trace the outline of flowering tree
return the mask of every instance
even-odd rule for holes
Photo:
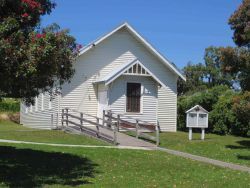
[[[32,103],[34,97],[38,95],[40,91],[50,91],[54,88],[59,86],[63,83],[71,78],[74,72],[72,64],[77,55],[78,50],[81,46],[77,45],[74,38],[70,36],[68,30],[62,30],[55,24],[43,29],[39,29],[40,17],[43,15],[51,13],[52,9],[55,8],[55,4],[49,0],[1,0],[0,3],[0,97],[6,96],[22,98],[27,103]]]

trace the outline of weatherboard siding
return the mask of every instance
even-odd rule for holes
[[[112,83],[110,87],[109,98],[109,107],[114,113],[127,115],[125,116],[138,119],[146,121],[150,123],[156,124],[157,122],[157,84],[151,77],[137,76],[122,76],[116,80]],[[139,113],[126,113],[126,87],[127,83],[140,83],[142,87],[141,106],[141,112]]]
[[[24,103],[23,102],[21,103],[20,112],[20,123],[24,125],[25,126],[32,128],[45,129],[51,129],[56,128],[56,127],[58,123],[58,117],[57,119],[58,113],[57,114],[58,104],[58,96],[55,97],[51,102],[51,108],[49,108],[49,103],[50,97],[48,93],[47,94],[46,92],[42,98],[42,94],[39,95],[37,99],[37,111],[35,105],[36,104],[27,107]],[[42,99],[43,97],[43,102],[42,103]],[[43,103],[43,107],[42,109],[42,105]],[[27,108],[27,112],[26,109],[26,107]]]
[[[122,64],[133,60],[137,58],[140,62],[156,76],[164,85],[164,89],[160,89],[156,95],[159,96],[157,101],[151,104],[148,99],[146,106],[154,108],[158,107],[155,111],[156,117],[147,120],[156,122],[154,121],[158,118],[162,131],[176,131],[176,99],[177,95],[176,91],[177,75],[171,71],[143,45],[128,32],[127,29],[123,28],[112,35],[85,53],[78,57],[76,62],[74,63],[75,73],[70,83],[65,83],[62,88],[62,94],[59,114],[61,109],[66,107],[87,113],[93,115],[97,115],[98,106],[97,97],[98,93],[97,86],[92,83],[108,74]],[[27,114],[23,113],[21,118],[23,123],[28,122],[29,126],[33,122],[33,127],[49,127],[50,121],[50,111],[46,110],[44,111],[39,111],[39,113],[33,114],[33,112]],[[34,121],[37,117],[42,119],[43,124]],[[121,109],[125,109],[124,105]]]

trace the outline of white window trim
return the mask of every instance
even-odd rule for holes
[[[144,87],[142,83],[137,81],[126,81],[125,84],[125,106],[124,104],[125,108],[125,114],[143,114],[143,93]],[[127,84],[129,83],[136,83],[141,84],[141,91],[140,106],[140,112],[127,112]]]

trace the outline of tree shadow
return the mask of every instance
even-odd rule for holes
[[[240,145],[226,145],[226,148],[233,149],[245,149],[249,150],[250,148],[250,140],[243,140],[235,142],[239,144]],[[241,160],[250,160],[250,156],[237,155],[237,158]]]
[[[243,160],[250,160],[250,156],[237,155],[237,158]]]
[[[235,149],[250,149],[250,140],[243,140],[235,142],[239,144],[240,145],[226,145],[226,148]]]
[[[4,146],[0,146],[0,182],[1,182],[10,187],[39,187],[43,185],[47,185],[56,184],[62,185],[75,186],[83,184],[89,184],[88,178],[93,178],[97,172],[95,169],[97,165],[87,158],[83,157],[79,157],[75,155],[56,152],[48,152],[29,149],[19,149],[14,147]]]

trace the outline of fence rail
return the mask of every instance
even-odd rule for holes
[[[132,118],[124,115],[114,113],[110,110],[103,110],[103,119],[108,118],[108,120],[114,120],[114,121],[117,125],[117,127],[118,131],[123,130],[134,132],[136,138],[145,138],[155,142],[158,147],[160,141],[159,138],[159,130],[160,132],[159,125],[157,124],[153,124],[149,122],[144,121],[137,119]],[[155,133],[155,136],[153,136],[147,133],[145,133],[145,130]],[[128,120],[134,121],[134,123],[129,121]]]
[[[73,125],[79,128],[81,132],[85,131],[99,138],[103,138],[107,139],[117,145],[117,133],[122,130],[131,132],[135,133],[135,138],[142,138],[150,140],[155,142],[158,147],[159,143],[159,126],[148,122],[118,114],[114,113],[109,110],[103,110],[103,116],[102,118],[67,108],[62,109],[62,126],[70,127],[69,124]],[[112,137],[109,135],[105,135],[99,128],[105,129],[113,132]],[[96,126],[91,128],[83,124],[85,123]],[[145,130],[151,132],[155,133],[155,136],[152,135],[145,132]]]
[[[68,108],[64,108],[66,109],[62,109],[62,127],[66,126],[63,124],[65,123],[67,128],[68,126],[69,128],[69,124],[71,124],[78,127],[80,130],[81,131],[86,131],[99,138],[103,138],[112,142],[115,144],[117,144],[117,140],[115,124],[106,120],[105,122],[110,125],[112,126],[110,127],[108,127],[103,124],[100,123],[101,119],[102,120],[104,119],[94,116],[90,115],[86,113],[75,111],[77,110],[72,110]],[[110,131],[113,131],[113,137],[108,136],[110,135],[105,135],[104,133],[100,132],[100,128],[106,129]],[[89,124],[91,125],[95,125],[95,129],[84,126],[84,122]],[[90,118],[93,118],[97,121],[90,120]],[[72,114],[73,112],[74,114],[74,115]]]

